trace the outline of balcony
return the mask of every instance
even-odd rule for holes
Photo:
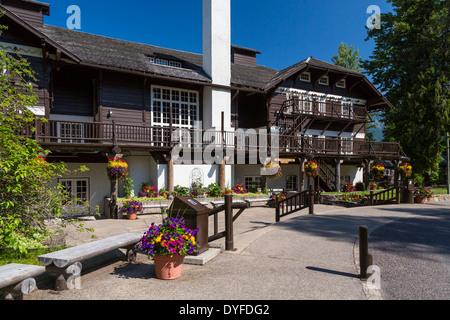
[[[332,101],[327,101],[304,99],[298,99],[296,98],[285,101],[278,114],[278,117],[282,119],[290,118],[294,118],[300,115],[309,117],[322,118],[325,120],[342,121],[363,122],[367,122],[367,112],[366,107],[353,105],[351,102],[344,101],[340,102]]]
[[[178,146],[200,149],[208,147],[225,148],[237,152],[257,150],[260,145],[271,151],[270,142],[274,139],[279,139],[272,146],[278,146],[280,155],[299,156],[309,154],[323,156],[376,157],[393,159],[406,156],[398,143],[376,142],[354,139],[327,137],[322,138],[297,135],[260,135],[255,131],[248,131],[244,134],[238,131],[219,131],[191,129],[182,129],[169,127],[122,124],[114,122],[109,123],[50,120],[46,122],[35,121],[34,125],[37,129],[34,133],[30,128],[21,134],[34,139],[42,146],[52,151],[77,150],[81,152],[110,150],[114,147],[134,149],[133,148],[155,151],[170,151],[173,147]]]

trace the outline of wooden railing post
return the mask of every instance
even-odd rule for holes
[[[112,123],[112,134],[113,142],[113,146],[117,146],[117,131],[116,120],[113,120]]]
[[[233,251],[234,249],[233,228],[233,213],[232,208],[233,196],[231,195],[225,195],[225,238],[226,236],[225,243],[225,249],[228,251]]]
[[[315,198],[314,191],[314,187],[315,186],[311,185],[309,187],[309,214],[314,214],[314,206]]]
[[[278,198],[277,196],[275,201],[276,215],[276,222],[280,222],[280,204],[278,200]]]

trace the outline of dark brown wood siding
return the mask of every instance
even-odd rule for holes
[[[285,94],[275,93],[272,97],[269,109],[269,119],[268,119],[271,124],[275,122],[276,120],[276,113],[279,111],[286,100],[286,96]]]
[[[10,10],[22,19],[32,25],[37,26],[42,26],[43,24],[43,16],[39,9],[23,8],[15,6],[3,5],[6,9]]]
[[[96,76],[94,71],[92,70],[66,66],[61,68],[60,70],[54,69],[52,73],[52,83],[51,87],[53,94],[53,104],[51,109],[51,113],[58,114],[84,116],[93,116],[94,104],[94,80]]]
[[[249,66],[256,66],[257,58],[256,60],[256,55],[252,56],[246,55],[247,54],[234,53],[232,57],[232,62],[236,63],[234,64],[239,64]]]

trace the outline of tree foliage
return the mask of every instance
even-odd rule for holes
[[[33,83],[36,79],[28,61],[21,57],[19,53],[9,53],[0,50],[0,213],[0,247],[10,247],[25,253],[32,242],[38,238],[48,236],[48,230],[45,221],[50,218],[60,216],[63,211],[63,204],[68,201],[68,196],[61,186],[52,187],[51,183],[69,171],[64,163],[48,163],[45,158],[48,152],[39,146],[33,136],[36,129],[32,126],[37,118],[28,108],[37,105],[39,99],[33,89]],[[0,26],[0,33],[6,28]]]
[[[386,0],[393,5],[393,13],[381,14],[381,28],[369,30],[367,40],[371,39],[375,40],[375,48],[370,60],[363,62],[363,66],[372,77],[373,81],[396,108],[385,114],[385,136],[388,140],[400,142],[403,149],[410,158],[415,172],[421,174],[437,171],[443,149],[442,136],[450,129],[449,116],[449,22],[449,9],[447,1],[431,0]]]
[[[362,72],[362,61],[363,57],[360,54],[359,49],[355,49],[353,45],[349,46],[346,43],[342,42],[338,48],[337,55],[332,56],[332,62],[336,65],[358,72]]]

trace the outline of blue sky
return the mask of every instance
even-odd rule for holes
[[[370,15],[365,12],[370,5],[378,5],[383,13],[391,11],[391,6],[384,0],[271,0],[231,0],[232,16],[232,44],[256,49],[262,52],[258,57],[258,64],[280,70],[311,56],[315,58],[330,62],[340,43],[345,42],[359,49],[364,58],[369,58],[374,46],[373,41],[366,41],[366,22]],[[185,51],[198,53],[202,53],[202,0],[169,0],[163,1],[149,0],[143,1],[131,0],[125,1],[89,0],[41,0],[51,4],[51,16],[44,19],[46,24],[65,27],[70,14],[65,12],[70,5],[78,5],[81,10],[81,31],[121,39]]]

